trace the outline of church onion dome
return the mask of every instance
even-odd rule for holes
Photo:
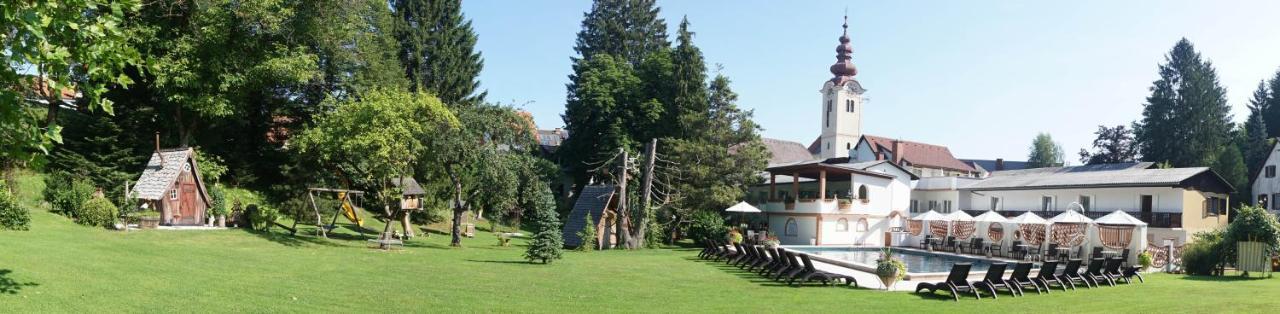
[[[845,22],[842,26],[843,30],[843,34],[839,39],[840,43],[836,48],[836,56],[837,62],[830,67],[830,72],[835,76],[830,80],[837,86],[849,81],[853,81],[854,77],[857,73],[857,69],[851,60],[853,49],[847,31],[848,26],[847,21],[847,16],[845,16]]]

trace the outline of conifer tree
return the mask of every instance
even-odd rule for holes
[[[591,213],[584,214],[585,215],[583,228],[575,234],[580,238],[580,244],[577,248],[578,251],[591,251],[596,249],[597,241],[597,234],[595,225]]]
[[[1280,71],[1277,71],[1271,79],[1265,81],[1264,87],[1261,82],[1257,91],[1256,89],[1250,104],[1262,112],[1262,119],[1267,125],[1266,133],[1268,138],[1280,137]]]
[[[1216,72],[1211,63],[1203,59],[1191,43],[1184,38],[1175,45],[1166,57],[1166,62],[1159,67],[1160,79],[1154,82],[1143,111],[1143,118],[1137,125],[1135,134],[1143,160],[1150,161],[1168,161],[1173,167],[1185,167],[1213,165],[1223,148],[1230,143],[1231,118],[1225,95],[1225,89],[1219,85]]]
[[[534,211],[532,227],[534,233],[524,257],[531,262],[540,261],[545,264],[560,258],[562,254],[562,248],[564,244],[561,231],[561,224],[556,211],[553,197],[549,187],[541,186],[533,196]]]
[[[608,54],[622,59],[634,67],[640,65],[647,55],[669,48],[665,20],[658,16],[660,10],[656,5],[655,0],[595,0],[590,11],[584,13],[582,29],[577,35],[575,50],[579,56],[573,60],[592,57],[598,54]]]
[[[1267,134],[1269,125],[1265,121],[1264,117],[1269,107],[1267,104],[1268,99],[1267,86],[1261,81],[1248,106],[1250,113],[1244,125],[1245,139],[1240,145],[1240,150],[1242,154],[1248,173],[1255,173],[1267,157],[1270,147]]]
[[[449,106],[472,105],[483,102],[487,92],[477,92],[479,86],[478,77],[483,67],[482,55],[475,50],[477,38],[469,20],[461,13],[461,0],[393,0],[394,13],[398,23],[396,37],[400,42],[399,55],[406,75],[415,92],[419,87],[434,94]]]

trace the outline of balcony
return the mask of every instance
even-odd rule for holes
[[[1136,211],[1126,211],[1124,212],[1148,224],[1148,227],[1159,228],[1182,228],[1182,213],[1153,212],[1144,214]],[[1062,211],[1030,211],[1031,212],[1043,218],[1048,219],[1062,213]],[[1012,218],[1027,212],[1027,211],[1005,210],[996,212],[1008,218]],[[1086,212],[1080,213],[1092,219],[1097,219],[1110,213],[1110,211],[1105,212]],[[975,216],[987,212],[984,210],[965,210],[966,213]]]

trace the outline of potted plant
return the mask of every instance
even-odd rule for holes
[[[907,271],[905,263],[892,255],[891,248],[885,247],[882,251],[880,256],[876,263],[876,274],[884,285],[886,291],[890,289],[894,283],[904,277]]]
[[[1147,251],[1144,251],[1138,255],[1138,262],[1141,267],[1141,271],[1146,271],[1153,263],[1153,258],[1151,252]]]
[[[138,213],[139,221],[139,227],[142,229],[153,229],[157,228],[161,220],[161,215],[158,211],[148,210],[143,210]]]
[[[778,238],[777,237],[773,235],[768,235],[764,241],[764,245],[768,248],[772,249],[776,248],[780,246],[780,242]]]

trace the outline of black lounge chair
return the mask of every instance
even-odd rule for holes
[[[1048,246],[1044,252],[1041,260],[1060,259],[1061,257],[1056,256],[1058,250],[1059,245],[1056,243],[1049,243]]]
[[[1131,284],[1131,280],[1124,276],[1121,265],[1123,260],[1119,258],[1114,258],[1106,260],[1103,273],[1106,276],[1112,280],[1110,281],[1117,283],[1122,280],[1127,284]]]
[[[737,243],[733,243],[737,254],[733,255],[735,256],[726,262],[731,265],[735,266],[751,258],[751,253],[745,249],[744,245]]]
[[[969,263],[958,263],[954,264],[946,281],[937,283],[919,283],[914,291],[918,293],[923,290],[928,290],[931,294],[941,289],[945,289],[950,292],[954,299],[958,302],[960,293],[965,292],[972,293],[976,299],[981,299],[978,291],[967,279],[972,265]]]
[[[1111,286],[1115,286],[1115,282],[1103,272],[1103,267],[1106,262],[1104,258],[1093,258],[1089,264],[1085,273],[1083,274],[1085,278],[1091,281],[1095,287],[1100,286],[1103,282]]]
[[[1013,286],[1017,287],[1019,295],[1025,295],[1024,291],[1024,287],[1029,286],[1034,287],[1038,294],[1042,293],[1040,284],[1028,277],[1034,264],[1025,262],[1023,263],[1019,263],[1015,265],[1013,273],[1011,275],[1006,281]]]
[[[792,278],[788,283],[790,286],[794,282],[801,284],[812,281],[821,281],[825,286],[836,280],[843,280],[846,285],[857,286],[856,279],[850,276],[833,273],[819,270],[815,268],[808,254],[802,253],[798,255],[802,262],[804,270],[801,275]]]
[[[1003,279],[1003,276],[1008,264],[1004,263],[993,263],[989,268],[984,278],[980,281],[972,283],[975,287],[985,289],[989,292],[994,299],[998,299],[997,290],[999,288],[1003,288],[1009,291],[1010,294],[1017,297],[1019,294],[1015,287]]]
[[[1068,280],[1064,281],[1061,277],[1055,274],[1057,270],[1058,261],[1045,261],[1042,265],[1039,274],[1034,280],[1040,283],[1046,290],[1046,292],[1050,290],[1051,286],[1049,285],[1052,283],[1059,285],[1065,292],[1069,286],[1072,290],[1076,290],[1074,283]]]
[[[744,247],[749,255],[749,259],[739,264],[738,267],[742,269],[749,270],[753,266],[759,263],[765,259],[759,254],[760,252],[756,249],[757,245],[745,245]]]
[[[752,246],[758,257],[756,262],[747,267],[747,270],[754,272],[759,268],[763,268],[768,265],[774,262],[773,258],[766,252],[769,251],[762,246]]]
[[[789,267],[788,259],[785,258],[784,249],[780,248],[774,248],[772,249],[767,249],[774,262],[761,271],[761,275],[771,278]]]
[[[993,242],[989,245],[987,249],[992,252],[992,255],[997,256],[1002,256],[1002,242],[998,241],[997,242]]]
[[[794,252],[786,251],[784,253],[788,263],[791,267],[786,272],[779,275],[775,280],[781,280],[785,279],[786,283],[801,275],[805,270],[803,263],[799,259]]]
[[[1130,278],[1136,277],[1140,280],[1140,284],[1145,282],[1140,272],[1141,268],[1136,266],[1129,266],[1131,267],[1126,267],[1122,269],[1122,276],[1126,281],[1130,281]]]
[[[1103,258],[1103,247],[1093,247],[1091,256],[1089,257],[1092,259]]]
[[[761,275],[766,275],[780,263],[781,263],[781,259],[776,255],[776,251],[771,248],[761,247],[764,256],[766,256],[769,260],[769,262],[762,265],[755,272]]]
[[[735,257],[738,252],[732,249],[731,245],[725,241],[715,241],[718,252],[714,255],[716,256],[711,260],[716,261],[721,261],[722,259],[726,261]]]
[[[1062,280],[1066,282],[1070,282],[1074,285],[1077,281],[1083,284],[1087,288],[1092,288],[1096,286],[1080,272],[1080,268],[1082,261],[1078,259],[1073,259],[1068,261],[1062,273],[1059,277]]]
[[[1012,258],[1016,258],[1021,259],[1017,254],[1021,253],[1025,254],[1020,245],[1024,242],[1021,241],[1013,241],[1010,247],[1009,252],[1007,257]]]

